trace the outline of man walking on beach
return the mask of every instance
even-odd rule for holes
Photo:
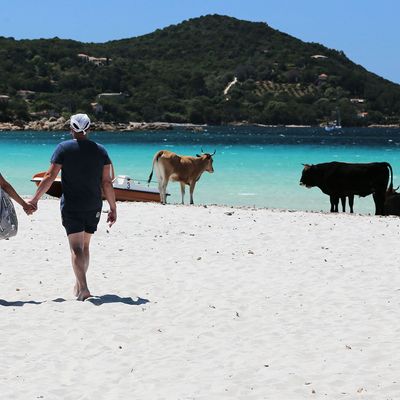
[[[28,202],[37,208],[37,204],[42,195],[48,190],[61,170],[61,176],[63,192],[61,200],[61,209],[62,223],[66,230],[71,251],[72,264],[76,279],[74,293],[78,300],[83,301],[91,296],[87,283],[86,274],[88,269],[90,256],[89,251],[90,240],[92,235],[96,230],[100,218],[102,205],[102,190],[110,208],[107,221],[111,227],[117,219],[115,196],[111,178],[111,161],[104,147],[88,139],[87,133],[90,126],[90,118],[85,114],[77,114],[71,116],[70,122],[71,132],[73,139],[62,142],[57,147],[51,159],[51,164],[33,198]]]

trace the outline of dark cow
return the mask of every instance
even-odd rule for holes
[[[386,193],[385,201],[384,206],[384,214],[387,215],[395,215],[400,216],[400,193],[395,190],[396,189],[390,188],[389,188]]]
[[[346,196],[338,197],[334,196],[330,196],[331,212],[338,212],[339,200],[341,201],[342,207],[342,211],[345,212],[346,208]],[[353,213],[354,197],[354,195],[350,195],[348,196],[349,202],[350,213]]]
[[[375,215],[384,215],[384,210],[385,194],[388,188],[389,176],[390,174],[390,183],[389,190],[393,189],[393,173],[391,165],[386,162],[364,163],[353,163],[332,162],[313,165],[305,165],[300,180],[300,184],[309,188],[314,187],[319,187],[322,192],[326,194],[337,198],[357,195],[364,197],[372,194],[375,202]]]

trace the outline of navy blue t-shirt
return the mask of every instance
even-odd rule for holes
[[[62,165],[61,172],[63,195],[61,199],[61,209],[67,211],[89,211],[102,209],[102,199],[101,186],[103,171],[103,167],[111,163],[110,159],[104,147],[90,140],[84,140],[70,140],[60,143],[55,150],[51,159],[51,163]]]

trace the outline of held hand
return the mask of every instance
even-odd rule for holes
[[[26,214],[28,215],[32,215],[37,209],[37,207],[33,204],[29,202],[25,202],[25,205],[24,203],[23,208]]]
[[[116,209],[112,210],[110,208],[110,211],[108,213],[107,222],[109,225],[110,228],[116,221],[117,219],[117,214]]]
[[[36,211],[37,211],[38,207],[38,202],[32,199],[27,202],[27,203],[29,207],[32,211],[32,213]]]

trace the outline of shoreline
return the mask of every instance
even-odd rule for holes
[[[235,211],[265,211],[275,213],[303,213],[310,214],[333,215],[339,215],[348,216],[352,218],[355,216],[361,217],[394,218],[400,218],[399,216],[390,214],[391,215],[378,215],[378,216],[371,212],[358,212],[356,211],[352,214],[347,211],[345,212],[340,211],[335,213],[331,212],[327,209],[313,210],[289,208],[284,208],[250,205],[236,205],[212,203],[208,204],[193,204],[191,205],[186,203],[182,205],[180,202],[166,203],[166,207],[179,207],[202,208],[206,209],[210,208],[225,209],[231,210],[226,212],[226,215],[234,214]],[[147,204],[155,206],[161,204],[156,202],[126,201],[117,201],[117,205],[129,204],[136,205],[134,204],[145,205]],[[60,198],[53,197],[47,194],[44,194],[41,199],[52,202],[60,202]],[[22,194],[21,197],[25,200],[31,199],[32,195],[28,195]],[[103,212],[108,207],[102,208]]]
[[[295,125],[291,124],[283,125],[270,125],[254,123],[240,122],[233,122],[228,124],[216,125],[185,123],[153,122],[130,122],[126,123],[94,121],[91,125],[91,130],[96,132],[103,131],[113,132],[156,131],[171,130],[181,128],[188,131],[197,132],[203,132],[208,126],[249,127],[272,128],[287,128],[291,129],[308,128],[324,128],[319,125]],[[62,117],[59,118],[51,117],[28,122],[24,121],[12,122],[0,122],[0,131],[69,131],[69,121]],[[372,124],[368,126],[356,127],[359,128],[398,129],[400,128],[400,125],[394,124],[388,125]]]

